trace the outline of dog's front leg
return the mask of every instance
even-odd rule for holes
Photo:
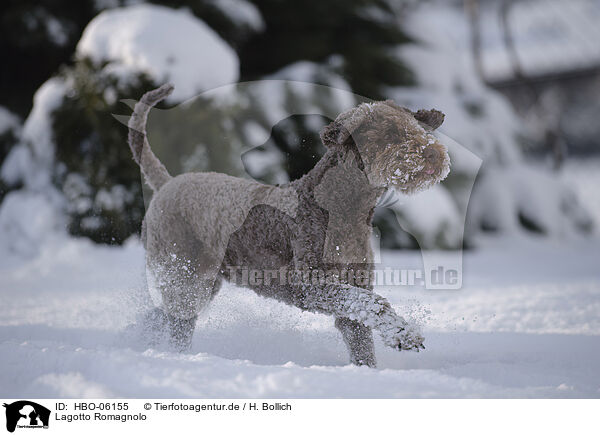
[[[388,301],[384,298],[368,290],[344,284],[327,284],[315,289],[304,288],[305,297],[304,302],[307,309],[328,313],[340,318],[344,318],[358,322],[379,332],[385,345],[399,350],[416,350],[423,349],[423,338],[417,328],[407,322],[402,317],[395,313]]]
[[[357,321],[344,317],[336,317],[335,322],[336,328],[340,331],[350,354],[350,360],[352,364],[359,365],[365,365],[371,367],[376,367],[376,361],[372,329]]]

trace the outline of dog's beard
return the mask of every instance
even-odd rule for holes
[[[400,193],[407,195],[414,194],[427,189],[446,178],[450,169],[450,161],[446,147],[433,139],[427,145],[407,147],[398,147],[390,146],[377,156],[368,169],[368,176],[371,183],[375,185],[391,188]],[[437,159],[433,162],[424,159],[424,150],[429,147],[433,147],[437,152]]]

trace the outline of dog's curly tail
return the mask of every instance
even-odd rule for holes
[[[171,94],[174,88],[172,84],[166,84],[158,88],[148,92],[143,95],[140,101],[136,103],[133,113],[129,120],[128,125],[129,130],[128,141],[130,147],[133,154],[133,158],[140,167],[144,175],[147,182],[154,191],[158,191],[162,186],[172,178],[165,167],[152,151],[148,142],[146,132],[146,124],[148,114],[151,108]]]

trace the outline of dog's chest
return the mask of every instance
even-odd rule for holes
[[[346,264],[369,263],[372,258],[372,251],[370,246],[372,206],[369,202],[357,200],[352,203],[347,203],[347,209],[340,208],[330,211],[319,206],[313,198],[308,198],[299,203],[299,211],[293,232],[295,261],[302,267],[319,267],[329,264]]]

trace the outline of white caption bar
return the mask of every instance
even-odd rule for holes
[[[598,433],[598,425],[595,417],[600,404],[598,400],[361,400],[343,399],[329,400],[291,399],[202,399],[194,400],[166,399],[104,400],[4,399],[4,423],[8,430],[20,435],[40,433],[33,429],[43,429],[42,434],[127,434],[143,431],[150,433],[188,433],[192,429],[207,433],[213,429],[219,433],[268,434],[299,433],[376,434],[391,430],[395,433],[476,434],[530,434],[534,433],[555,434],[574,433],[579,434]]]

